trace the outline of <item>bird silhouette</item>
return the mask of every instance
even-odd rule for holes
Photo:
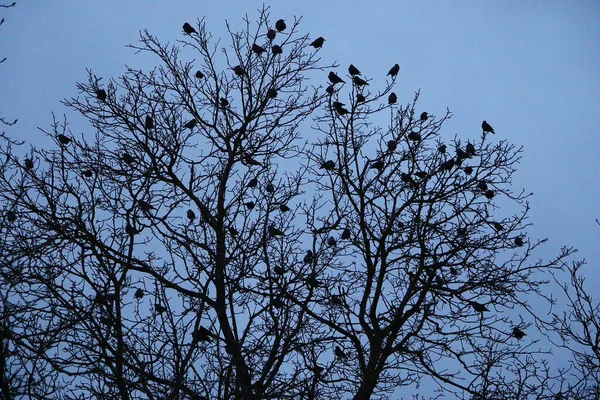
[[[122,154],[121,158],[127,165],[131,165],[135,163],[137,159],[130,154],[126,152]]]
[[[195,76],[197,79],[202,79],[204,78],[204,74],[200,71],[198,71],[200,70],[196,71]]]
[[[358,93],[356,97],[356,99],[357,103],[361,103],[366,101],[366,99],[364,95],[360,93]]]
[[[194,210],[188,209],[186,214],[187,218],[191,221],[195,219],[196,217]]]
[[[468,175],[469,175],[473,172],[473,168],[471,166],[467,166],[464,168],[464,172]]]
[[[523,331],[518,327],[513,327],[512,332],[512,336],[519,340],[523,339],[526,335],[524,331]]]
[[[220,105],[223,107],[228,107],[229,105],[229,101],[225,98],[221,97],[220,100]]]
[[[379,171],[380,171],[384,168],[385,164],[384,160],[382,159],[378,159],[374,161],[371,161],[370,164],[370,169],[376,169]]]
[[[138,200],[138,202],[137,202],[141,210],[145,212],[149,212],[151,210],[156,208],[149,203],[143,200]]]
[[[478,188],[483,191],[484,191],[488,190],[488,186],[486,182],[484,180],[480,180],[478,183]]]
[[[233,70],[236,76],[240,76],[240,77],[245,75],[245,69],[240,65],[238,65],[234,67]]]
[[[420,121],[425,122],[428,118],[428,113],[426,112],[422,112],[420,116]]]
[[[388,97],[388,104],[395,104],[397,101],[397,96],[393,91]]]
[[[466,146],[466,152],[471,156],[477,155],[476,154],[475,147],[472,143],[468,142]]]
[[[401,181],[405,183],[407,183],[414,184],[415,182],[411,175],[407,173],[401,173]]]
[[[395,64],[389,71],[387,75],[389,75],[393,78],[397,75],[400,69],[400,68],[399,64]]]
[[[166,311],[167,311],[167,308],[158,303],[156,303],[154,308],[157,313],[161,314]]]
[[[143,298],[144,294],[144,292],[141,288],[137,288],[134,294],[134,298],[139,299]]]
[[[457,272],[456,268],[452,267],[450,267],[450,274],[454,276],[458,275],[458,270]]]
[[[99,89],[97,90],[96,91],[96,96],[100,101],[105,102],[107,98],[107,94],[105,90],[103,89]]]
[[[262,164],[258,161],[249,155],[247,153],[244,158],[246,165],[251,166],[262,166]]]
[[[340,239],[347,240],[351,238],[351,231],[347,226],[343,231]]]
[[[323,37],[319,37],[313,41],[310,45],[316,49],[321,48],[323,45],[325,40]]]
[[[127,234],[132,236],[140,232],[141,231],[136,230],[133,226],[128,223],[127,223],[125,227],[125,231]]]
[[[266,51],[263,47],[258,45],[255,43],[254,42],[251,48],[254,53],[260,56],[264,52]]]
[[[486,305],[473,301],[469,301],[470,305],[472,306],[474,310],[480,313],[486,312],[490,310],[485,306]]]
[[[276,35],[276,31],[273,29],[268,29],[266,37],[271,41],[275,39]]]
[[[494,198],[495,194],[496,193],[492,190],[486,190],[485,193],[485,197],[491,200],[492,199]]]
[[[354,76],[353,78],[353,82],[355,85],[360,87],[361,86],[369,85],[368,82],[367,82],[358,76]]]
[[[456,153],[457,159],[461,162],[466,159],[473,157],[463,150],[459,148],[456,148]]]
[[[272,48],[272,53],[276,55],[278,54],[282,54],[283,52],[282,47],[278,45],[273,45]]]
[[[149,130],[153,129],[154,124],[153,119],[151,116],[148,115],[145,117],[145,121],[144,126],[146,130]]]
[[[331,247],[335,246],[337,243],[336,239],[333,237],[329,237],[327,241],[327,245]]]
[[[482,123],[482,128],[484,133],[491,132],[491,133],[495,133],[494,129],[484,120]]]
[[[197,33],[197,31],[187,22],[183,24],[183,31],[187,34],[191,35],[193,33]]]
[[[524,245],[524,241],[523,241],[522,237],[519,236],[514,239],[514,244],[518,247],[520,247]]]
[[[199,326],[192,334],[192,339],[197,342],[203,342],[210,341],[212,336],[213,336],[212,332],[208,329],[202,326]]]
[[[253,178],[248,182],[247,186],[251,188],[253,188],[257,187],[258,183],[258,182],[257,178]]]
[[[451,171],[455,164],[455,160],[453,159],[449,159],[441,164],[440,166],[440,170],[443,171]]]
[[[350,74],[351,75],[359,75],[361,74],[360,70],[359,70],[352,64],[350,64],[349,68],[348,66],[348,71]]]
[[[60,144],[65,145],[69,144],[71,141],[71,139],[65,135],[61,134],[58,135],[58,140]]]
[[[273,88],[269,88],[267,91],[267,96],[270,98],[276,98],[278,94],[277,90]]]
[[[271,237],[280,236],[284,236],[284,232],[277,228],[273,225],[270,225],[269,228],[269,233]]]
[[[499,231],[503,231],[504,229],[505,228],[501,224],[497,222],[493,222],[493,224],[492,224],[495,230],[499,232]]]
[[[275,273],[279,275],[283,275],[285,272],[285,268],[284,268],[280,266],[275,266],[273,270],[274,270]]]
[[[255,203],[253,201],[249,201],[243,204],[245,205],[247,209],[251,210],[255,207]]]
[[[336,167],[335,162],[332,160],[328,160],[324,162],[321,165],[320,169],[324,169],[327,171],[333,171]]]
[[[332,95],[334,92],[334,87],[333,85],[329,85],[329,87],[328,85],[325,91],[330,95]]]
[[[286,25],[284,20],[282,19],[278,19],[280,20],[276,21],[275,28],[280,32],[284,31],[286,29]]]
[[[307,251],[303,259],[304,264],[312,264],[314,256],[313,252],[311,250],[307,250]]]
[[[93,175],[93,171],[91,170],[84,170],[82,173],[83,176],[87,178],[91,178]]]
[[[424,179],[428,177],[428,173],[424,171],[417,171],[414,173],[418,178],[423,179]]]
[[[447,150],[447,146],[445,144],[441,144],[438,148],[438,150],[441,154],[445,154]]]
[[[197,120],[195,119],[191,119],[191,120],[187,122],[182,126],[185,128],[192,130],[197,124]]]
[[[396,150],[397,148],[397,142],[394,140],[389,140],[387,143],[387,147],[388,151],[392,152]]]
[[[330,73],[329,71],[328,77],[329,81],[333,84],[341,83],[345,83],[345,81],[340,78],[335,72],[331,71]]]
[[[289,212],[291,210],[290,207],[285,204],[281,204],[280,207],[279,206],[281,212]]]
[[[414,131],[411,131],[407,136],[410,140],[415,141],[419,141],[421,140],[421,136],[418,132]]]
[[[238,231],[235,227],[231,226],[229,227],[228,228],[228,232],[229,232],[231,236],[235,237],[237,236],[239,232]]]
[[[337,346],[335,346],[334,353],[335,356],[340,359],[345,360],[347,357],[346,353],[339,347]]]
[[[6,218],[9,223],[15,222],[17,218],[17,214],[14,211],[10,210],[6,213]]]
[[[275,188],[273,184],[272,183],[268,183],[265,188],[265,191],[268,193],[273,193],[275,192]]]

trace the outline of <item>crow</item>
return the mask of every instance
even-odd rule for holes
[[[397,96],[393,91],[388,97],[388,102],[391,106],[391,104],[395,104],[397,101]]]
[[[283,267],[279,266],[275,266],[273,269],[275,273],[279,275],[283,275],[285,273],[285,269]]]
[[[149,203],[143,200],[139,200],[138,202],[138,206],[139,204],[141,210],[145,212],[149,212],[151,210],[156,208]]]
[[[425,121],[428,119],[428,113],[426,112],[422,112],[420,116],[420,121],[424,122]]]
[[[400,69],[400,66],[397,64],[395,64],[389,71],[387,75],[391,75],[392,78],[394,78],[398,73]]]
[[[486,305],[474,301],[470,301],[470,305],[472,306],[474,310],[480,313],[482,313],[490,310],[485,306]]]
[[[167,311],[167,308],[157,303],[154,308],[157,313],[159,313],[159,314],[164,312]]]
[[[477,155],[476,154],[475,147],[472,143],[468,142],[466,146],[466,152],[471,156]]]
[[[329,85],[326,89],[326,93],[329,93],[327,94],[332,95],[334,92],[334,87],[333,85]]]
[[[274,185],[272,183],[268,183],[266,186],[265,191],[268,193],[274,193],[275,191]]]
[[[130,165],[136,162],[136,158],[134,157],[130,154],[126,152],[121,156],[121,158],[126,164]]]
[[[87,178],[91,178],[93,175],[93,171],[91,170],[84,170],[82,173],[83,176]]]
[[[526,336],[525,332],[523,331],[518,327],[513,327],[512,332],[512,337],[513,335],[516,339],[520,340],[525,336]]]
[[[484,120],[482,123],[482,128],[484,133],[488,132],[495,133],[494,129]]]
[[[269,233],[271,237],[280,236],[284,236],[284,232],[272,225],[270,225],[269,228]]]
[[[251,155],[246,154],[244,158],[246,165],[251,166],[262,166],[262,164],[255,159],[250,156]]]
[[[277,45],[274,45],[273,44],[272,49],[273,54],[282,54],[283,51],[281,46]]]
[[[520,247],[524,245],[524,243],[523,239],[519,236],[514,239],[514,244],[518,247]]]
[[[325,39],[323,37],[319,37],[313,41],[310,45],[316,49],[321,48],[324,43]]]
[[[105,102],[107,98],[107,94],[105,90],[103,89],[99,89],[97,90],[96,91],[96,96],[100,101]]]
[[[464,169],[465,174],[469,175],[473,172],[473,168],[470,166],[466,166]]]
[[[267,96],[270,98],[276,98],[278,94],[277,90],[273,88],[269,88],[267,91]]]
[[[455,164],[455,160],[453,159],[449,159],[440,165],[440,170],[443,171],[451,171]]]
[[[405,183],[407,183],[414,184],[415,182],[411,175],[406,173],[401,173],[401,181]]]
[[[496,193],[492,190],[486,190],[485,193],[485,197],[491,200],[492,199],[494,198],[495,194]]]
[[[13,211],[11,210],[6,213],[6,217],[7,221],[11,223],[17,220],[17,214]]]
[[[445,144],[441,144],[438,148],[438,150],[441,154],[445,154],[447,149],[447,146]]]
[[[330,171],[334,170],[336,166],[334,161],[332,160],[328,160],[324,162],[321,165],[320,169],[325,169],[326,171]]]
[[[280,207],[279,206],[281,212],[289,212],[291,210],[290,207],[285,204],[281,204]]]
[[[202,326],[199,327],[199,328],[192,333],[192,339],[195,341],[199,342],[203,342],[210,341],[210,338],[213,336],[211,331],[208,329]]]
[[[351,232],[349,228],[347,226],[343,231],[341,237],[343,240],[347,240],[351,238]]]
[[[337,243],[335,238],[333,237],[329,237],[327,241],[328,246],[331,246],[332,247],[336,245],[336,243]]]
[[[360,75],[361,74],[360,70],[358,70],[353,64],[350,64],[349,68],[348,66],[348,71],[352,76],[356,75]]]
[[[356,98],[357,102],[358,103],[365,102],[366,100],[365,96],[363,94],[359,93],[358,93]]]
[[[183,24],[183,29],[185,33],[190,35],[193,33],[197,33],[197,31],[187,22]]]
[[[196,216],[193,210],[189,209],[186,214],[188,219],[191,221],[195,219],[196,217]]]
[[[72,140],[68,137],[62,134],[59,134],[58,137],[59,143],[63,145],[66,145],[70,143],[71,141]]]
[[[220,100],[220,105],[223,107],[228,107],[229,105],[229,101],[225,98],[221,97]]]
[[[483,191],[484,191],[488,190],[488,186],[486,182],[483,180],[482,180],[478,182],[478,188]]]
[[[265,50],[264,48],[260,46],[255,43],[252,46],[252,51],[256,54],[260,56]]]
[[[251,210],[255,207],[255,203],[253,201],[249,201],[249,202],[244,203],[245,207],[250,210]]]
[[[144,126],[146,130],[150,130],[153,129],[153,120],[151,116],[147,115],[145,118],[145,122]]]
[[[191,130],[197,125],[197,121],[196,119],[192,119],[184,124],[184,128],[187,128]]]
[[[200,71],[198,71],[200,70],[196,71],[195,76],[196,78],[200,79],[204,78],[204,74]]]
[[[286,25],[283,19],[278,19],[280,20],[276,21],[275,28],[280,32],[284,31],[286,29]]]
[[[342,359],[343,360],[347,358],[347,356],[346,354],[340,347],[336,346],[334,350],[334,355],[338,358]]]
[[[411,140],[415,141],[419,141],[421,140],[421,136],[418,132],[414,131],[412,131],[406,136]]]
[[[246,73],[244,69],[241,65],[238,65],[234,67],[233,70],[236,76],[242,76]]]
[[[388,151],[392,152],[396,150],[397,148],[397,142],[394,140],[389,140],[387,143],[387,145]]]
[[[353,82],[355,85],[361,87],[359,86],[369,85],[368,82],[367,82],[358,76],[354,76],[353,78]]]
[[[385,164],[384,160],[382,159],[378,159],[374,161],[371,161],[370,164],[370,168],[372,169],[376,169],[379,171],[380,171],[384,168]]]
[[[258,182],[257,178],[253,178],[248,182],[247,186],[251,188],[255,188],[258,184]]]
[[[313,252],[311,250],[307,250],[306,254],[303,259],[304,264],[312,264],[314,256]]]
[[[268,29],[267,34],[267,38],[271,41],[275,39],[276,35],[276,31],[272,29]]]
[[[340,78],[337,74],[332,71],[331,71],[328,76],[328,78],[332,84],[343,83],[345,83],[345,81]]]
[[[141,288],[137,288],[137,289],[134,294],[134,298],[139,299],[143,298],[144,294],[144,292]]]

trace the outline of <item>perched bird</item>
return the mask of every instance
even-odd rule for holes
[[[127,234],[132,236],[140,232],[133,227],[133,226],[128,223],[127,223],[125,227],[125,231]]]
[[[492,190],[486,190],[485,193],[485,197],[491,200],[495,196],[495,192]]]
[[[455,164],[455,160],[453,159],[449,159],[441,164],[440,166],[440,170],[445,171],[451,171]]]
[[[513,327],[512,332],[512,336],[519,340],[523,339],[524,336],[526,336],[525,332],[523,331],[518,327]]]
[[[240,65],[238,65],[234,67],[233,70],[236,76],[242,76],[246,74],[245,69]]]
[[[11,210],[6,213],[6,218],[9,223],[15,222],[17,218],[17,214],[13,211]]]
[[[304,264],[311,264],[313,261],[314,255],[312,251],[308,249],[303,259]]]
[[[271,298],[271,304],[276,308],[281,308],[283,307],[283,303],[281,299],[282,298],[278,296]]]
[[[482,128],[484,133],[488,132],[495,133],[494,129],[484,120],[482,123]]]
[[[334,350],[334,355],[338,358],[342,359],[346,359],[347,357],[346,353],[339,347],[337,345]]]
[[[270,98],[276,98],[278,94],[277,90],[274,88],[269,88],[267,91],[267,96]]]
[[[252,44],[251,50],[256,54],[260,56],[264,52],[266,51],[263,47],[258,45],[255,43]]]
[[[343,231],[340,239],[347,240],[351,238],[351,232],[349,228],[347,226]]]
[[[269,228],[269,233],[271,237],[280,236],[284,236],[284,232],[277,228],[273,225],[270,225]]]
[[[355,85],[361,87],[359,86],[370,85],[366,81],[358,76],[354,76],[353,78],[353,82]]]
[[[281,212],[289,212],[291,210],[290,207],[285,204],[281,204],[280,207],[279,206]]]
[[[158,303],[156,303],[154,308],[156,312],[160,314],[168,310],[167,309],[167,308]]]
[[[91,178],[93,175],[93,171],[91,170],[84,170],[82,173],[83,176],[87,178]]]
[[[188,23],[187,22],[183,24],[183,31],[187,34],[191,35],[193,33],[197,33],[195,29]]]
[[[421,140],[421,136],[418,132],[414,131],[412,131],[406,136],[411,140],[415,141],[419,141]]]
[[[253,201],[249,201],[249,202],[244,203],[245,207],[250,210],[251,210],[255,207],[255,203]]]
[[[196,217],[195,212],[193,210],[189,209],[186,214],[187,218],[191,221],[195,219]]]
[[[356,97],[357,103],[365,102],[366,100],[365,96],[363,94],[359,93],[358,93]]]
[[[332,247],[336,245],[337,243],[335,238],[333,237],[329,237],[327,241],[328,246]]]
[[[220,101],[220,105],[223,107],[228,107],[229,105],[229,101],[225,98],[221,97],[219,101]]]
[[[397,101],[397,96],[393,91],[388,97],[388,104],[395,104]]]
[[[328,78],[331,83],[335,85],[335,84],[340,83],[345,83],[345,81],[340,78],[335,72],[331,71],[328,75]]]
[[[71,139],[65,135],[61,134],[59,134],[58,137],[59,143],[63,145],[67,145],[68,144],[71,142]]]
[[[258,182],[257,178],[253,178],[248,182],[247,186],[251,188],[255,188],[258,184]]]
[[[195,76],[197,79],[202,79],[204,78],[204,74],[200,71],[198,71],[200,70],[196,71]]]
[[[504,228],[501,224],[497,222],[493,222],[493,225],[496,231],[503,231],[504,229]]]
[[[450,274],[454,276],[458,275],[458,270],[457,272],[456,268],[452,267],[450,267]]]
[[[401,173],[401,181],[405,183],[407,183],[414,184],[415,182],[411,175],[406,173]]]
[[[276,35],[276,31],[273,29],[268,29],[267,34],[266,33],[267,38],[271,41],[275,39]]]
[[[208,329],[202,326],[199,326],[192,334],[192,339],[197,342],[204,342],[209,341],[212,336],[212,332]]]
[[[486,305],[474,301],[470,301],[470,305],[472,306],[474,310],[480,313],[486,312],[490,310],[485,306]]]
[[[473,157],[463,150],[459,148],[456,148],[456,152],[457,158],[458,159],[462,160],[469,158]]]
[[[105,102],[107,98],[107,94],[105,90],[103,89],[99,89],[97,90],[96,91],[96,96],[100,101]]]
[[[313,41],[310,45],[316,49],[321,48],[323,45],[325,40],[323,37],[319,37]]]
[[[382,159],[378,159],[374,161],[371,161],[370,164],[370,168],[372,169],[376,169],[379,171],[380,171],[384,168],[385,164],[384,160]]]
[[[466,146],[466,152],[471,156],[477,155],[476,154],[475,147],[472,143],[468,142]]]
[[[423,122],[427,120],[428,118],[428,113],[426,112],[422,112],[420,116],[420,121]]]
[[[286,29],[286,25],[283,19],[278,19],[280,20],[276,21],[275,28],[280,32],[284,31]]]
[[[137,289],[134,294],[134,298],[139,299],[143,298],[144,294],[144,292],[141,288],[137,288]]]
[[[467,231],[466,228],[459,227],[458,229],[457,227],[457,236],[461,237],[465,237],[467,235]]]
[[[484,180],[480,180],[478,183],[478,188],[483,191],[484,191],[488,190],[488,186],[486,182]]]
[[[470,166],[466,166],[464,169],[465,174],[469,175],[473,172],[473,168]]]
[[[389,71],[387,75],[389,75],[393,78],[397,75],[400,69],[400,66],[397,64],[395,64]]]
[[[523,241],[522,237],[519,236],[514,239],[514,244],[518,247],[520,247],[524,245],[524,241]]]
[[[138,202],[138,206],[139,204],[141,210],[145,212],[149,212],[151,210],[156,208],[149,203],[143,200],[139,200]]]
[[[334,92],[334,87],[333,85],[329,85],[326,89],[325,91],[330,95],[332,95]]]
[[[191,120],[187,122],[183,125],[185,127],[183,128],[193,129],[197,124],[197,120],[195,119],[191,119]]]
[[[317,279],[316,273],[310,273],[308,277],[306,279],[307,284],[314,288],[320,287],[322,283],[321,281]]]
[[[282,47],[278,45],[273,45],[272,48],[272,53],[276,55],[278,54],[282,54],[283,52]]]
[[[388,151],[392,152],[396,150],[397,148],[397,142],[394,140],[389,140],[387,143],[387,147]]]
[[[335,101],[331,103],[332,104],[334,108],[339,115],[345,115],[349,113],[349,111],[345,108],[343,103]]]
[[[447,150],[447,146],[445,144],[441,144],[438,148],[438,150],[441,154],[445,154]]]
[[[265,191],[268,193],[274,193],[275,191],[274,185],[272,183],[268,183],[265,188]]]
[[[349,68],[348,66],[348,71],[352,76],[356,75],[360,75],[362,73],[352,64],[350,64]]]
[[[27,170],[32,170],[34,168],[34,164],[32,159],[26,158],[24,163]]]
[[[334,161],[332,160],[328,160],[324,162],[321,165],[320,169],[325,169],[326,171],[330,171],[334,170],[336,166]]]
[[[285,273],[285,269],[283,267],[279,266],[275,266],[273,270],[274,270],[275,273],[279,275],[283,275]]]
[[[231,226],[229,227],[228,228],[228,232],[229,232],[231,236],[235,237],[237,236],[239,232],[238,231],[235,227]]]
[[[153,119],[151,116],[147,115],[145,118],[145,124],[144,122],[145,129],[149,130],[153,129],[154,123],[153,124]]]
[[[251,155],[246,154],[244,158],[246,165],[251,166],[262,166],[262,164],[255,159],[250,156]]]
[[[423,179],[427,178],[428,174],[426,171],[419,171],[415,172],[415,174],[418,178]]]

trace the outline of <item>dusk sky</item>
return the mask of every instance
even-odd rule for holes
[[[340,74],[353,62],[368,78],[378,79],[382,88],[387,70],[396,62],[401,66],[396,92],[402,105],[410,101],[417,90],[421,90],[420,108],[441,117],[448,107],[454,115],[442,130],[442,137],[479,137],[481,120],[486,120],[497,130],[495,140],[507,138],[518,147],[523,146],[523,158],[514,179],[514,191],[532,192],[529,237],[550,239],[537,256],[547,259],[557,254],[561,246],[573,246],[579,249],[575,259],[588,259],[586,274],[590,289],[600,285],[600,227],[595,221],[600,213],[600,1],[412,1],[340,2],[305,0],[273,2],[270,10],[273,21],[283,18],[290,22],[302,15],[301,33],[326,39],[321,55],[325,63],[338,62]],[[26,152],[29,145],[54,146],[36,127],[49,128],[53,112],[60,116],[66,113],[75,136],[92,129],[60,103],[61,99],[78,95],[75,83],[86,79],[86,67],[106,80],[123,75],[126,65],[148,70],[156,65],[156,59],[138,55],[124,45],[137,42],[139,29],[147,29],[163,42],[173,43],[182,37],[181,24],[204,18],[215,38],[222,38],[221,45],[228,45],[225,24],[226,18],[236,29],[242,29],[244,14],[254,20],[263,3],[237,0],[221,1],[112,0],[96,1],[31,1],[18,1],[16,8],[0,10],[6,21],[0,29],[0,58],[7,57],[7,61],[0,65],[0,115],[8,119],[18,118],[18,125],[4,130],[11,136],[27,141]],[[326,85],[325,72],[322,80],[314,85]]]

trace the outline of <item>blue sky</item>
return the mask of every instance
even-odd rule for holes
[[[445,126],[442,135],[472,137],[479,135],[481,120],[486,119],[495,128],[497,135],[524,147],[523,159],[514,182],[515,188],[533,192],[530,217],[532,237],[550,239],[540,256],[551,257],[564,245],[580,248],[577,258],[586,258],[590,264],[587,271],[590,288],[600,284],[600,227],[594,221],[600,217],[600,21],[600,1],[484,1],[424,2],[410,1],[344,2],[304,0],[274,2],[271,8],[272,19],[302,17],[301,31],[327,40],[322,50],[323,62],[338,62],[343,72],[351,62],[369,77],[383,77],[394,63],[402,65],[396,91],[402,104],[408,102],[416,90],[421,89],[421,108],[439,116],[449,107],[455,116]],[[106,79],[120,76],[128,65],[150,69],[154,64],[149,57],[136,55],[124,45],[137,42],[139,30],[145,28],[166,43],[181,38],[181,23],[204,17],[216,37],[226,38],[224,19],[241,29],[244,14],[254,17],[263,2],[238,1],[168,1],[130,0],[72,1],[20,1],[15,8],[1,11],[7,22],[0,28],[1,45],[0,56],[9,58],[0,67],[0,108],[2,117],[19,119],[18,125],[6,131],[14,136],[39,145],[52,145],[36,128],[50,126],[52,110],[59,116],[67,112],[75,135],[90,129],[59,103],[60,99],[78,95],[74,84],[85,79],[87,67]]]

